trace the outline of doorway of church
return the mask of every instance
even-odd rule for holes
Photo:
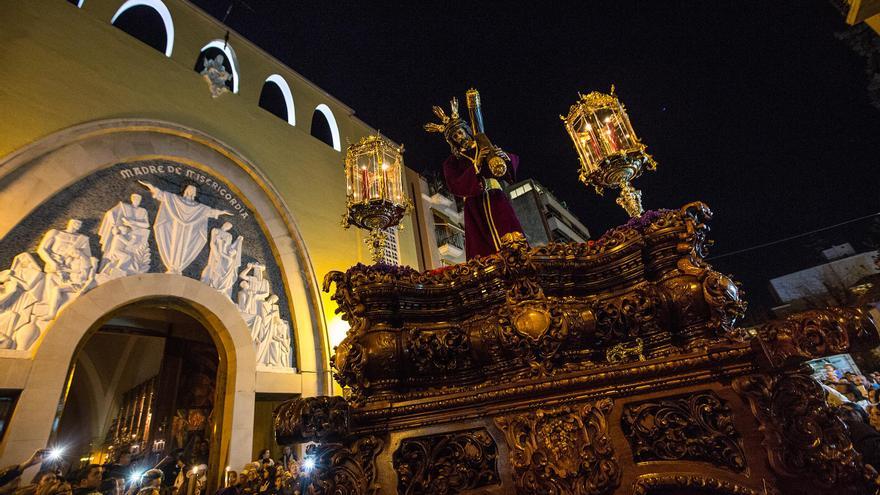
[[[75,470],[89,464],[103,464],[106,472],[129,480],[164,461],[165,485],[171,487],[176,483],[184,485],[182,495],[204,492],[208,482],[219,467],[219,427],[224,401],[224,384],[218,385],[218,375],[225,376],[211,333],[185,307],[175,305],[173,301],[153,300],[130,305],[113,312],[81,342],[73,360],[62,411],[56,422],[52,444],[63,448],[65,453],[62,469]]]

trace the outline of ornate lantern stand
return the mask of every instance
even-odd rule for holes
[[[641,201],[641,192],[632,186],[631,181],[640,176],[644,168],[654,171],[657,165],[652,157],[646,153],[646,146],[640,142],[632,127],[624,106],[619,101],[612,86],[610,95],[594,91],[586,95],[579,94],[580,100],[572,106],[567,117],[561,117],[579,155],[581,164],[579,179],[587,185],[592,185],[598,194],[603,194],[603,188],[621,189],[620,195],[616,201],[632,217],[640,216],[643,212]]]
[[[404,195],[402,183],[403,167],[402,146],[398,147],[380,135],[363,137],[358,143],[348,145],[345,161],[345,171],[347,187],[347,211],[343,218],[343,226],[347,228],[353,225],[369,231],[369,235],[365,242],[371,247],[372,262],[377,263],[382,260],[385,242],[385,230],[398,224],[411,207],[409,199]]]

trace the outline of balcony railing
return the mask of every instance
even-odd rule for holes
[[[457,227],[449,224],[435,224],[435,231],[438,247],[440,247],[448,244],[459,249],[464,249],[464,236],[463,231]]]

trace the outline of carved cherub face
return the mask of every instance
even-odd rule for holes
[[[82,222],[80,220],[76,219],[70,219],[67,224],[66,231],[70,233],[77,233],[82,226]]]
[[[131,204],[136,207],[139,206],[142,200],[142,196],[138,194],[133,194],[130,196],[131,202]]]
[[[221,230],[229,232],[228,231],[232,228],[232,224],[229,222],[224,222],[221,227]]]

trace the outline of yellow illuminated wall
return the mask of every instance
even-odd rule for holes
[[[345,145],[376,131],[353,116],[352,110],[233,32],[228,39],[236,54],[240,79],[240,92],[212,98],[206,81],[192,69],[202,47],[212,40],[223,39],[227,28],[183,0],[163,0],[174,21],[175,38],[170,58],[111,25],[110,20],[124,0],[86,0],[81,9],[63,0],[33,1],[4,2],[0,23],[0,40],[4,72],[0,94],[0,159],[57,131],[85,122],[114,118],[142,118],[162,120],[197,129],[221,141],[254,163],[265,175],[292,211],[318,281],[330,270],[342,270],[358,262],[369,262],[369,254],[357,229],[344,230],[340,225],[345,199],[343,162]],[[296,112],[295,127],[257,106],[264,81],[271,74],[280,74],[291,87]],[[329,106],[338,124],[343,152],[338,152],[309,134],[313,112],[320,103]],[[418,266],[411,219],[406,219],[399,235],[401,263]],[[308,372],[309,363],[322,357],[301,355],[309,350],[298,349],[301,371]],[[325,323],[330,321],[336,304],[322,294]],[[369,84],[369,81],[351,81],[355,84]]]

